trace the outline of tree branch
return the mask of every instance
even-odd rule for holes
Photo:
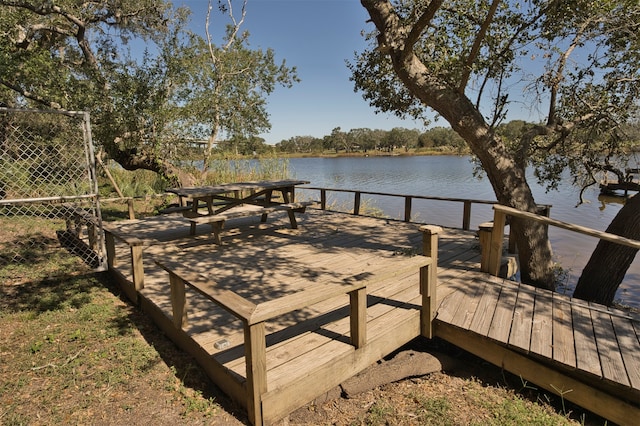
[[[54,101],[49,100],[43,97],[29,91],[20,86],[14,84],[10,82],[0,78],[0,84],[18,93],[24,97],[32,100],[49,108],[59,110],[63,107],[58,103]]]
[[[558,67],[550,82],[550,94],[549,109],[547,121],[547,125],[553,125],[556,120],[556,107],[558,92],[560,84],[564,77],[564,69],[571,54],[579,44],[583,35],[590,23],[588,19],[580,28],[576,34],[571,44],[559,59],[558,63]]]
[[[489,27],[492,22],[498,7],[500,0],[493,0],[484,22],[482,23],[481,27],[476,36],[470,52],[463,66],[463,73],[460,80],[460,84],[458,90],[463,94],[472,70],[472,66],[478,55],[480,50],[480,47],[483,41]]]
[[[412,50],[414,45],[420,38],[424,30],[429,24],[433,19],[438,9],[442,6],[443,0],[432,0],[417,21],[413,26],[405,42],[405,49],[409,48]]]

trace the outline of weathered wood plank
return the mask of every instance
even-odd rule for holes
[[[518,287],[513,285],[505,285],[502,288],[490,327],[488,337],[503,343],[508,342],[509,335],[512,323],[514,309],[517,296]]]
[[[436,319],[441,322],[450,323],[455,316],[457,311],[460,307],[465,297],[464,291],[458,290],[449,295],[439,303]]]
[[[572,305],[572,313],[576,358],[576,367],[581,370],[588,372],[602,378],[602,370],[595,337],[594,328],[589,309],[578,305]]]
[[[640,342],[637,334],[638,330],[634,329],[634,325],[632,320],[615,315],[612,318],[615,334],[617,338],[624,363],[631,387],[635,389],[640,389]],[[640,323],[636,323],[637,327]]]
[[[594,309],[591,313],[595,331],[595,335],[602,368],[602,373],[604,378],[623,385],[629,386],[629,382],[620,350],[617,343],[610,315]]]
[[[533,294],[526,289],[522,289],[518,293],[513,315],[511,330],[509,336],[509,344],[525,351],[529,351],[531,339],[531,332],[533,319],[535,299]]]
[[[535,303],[531,335],[530,352],[551,359],[553,354],[553,300],[551,291],[537,288],[535,290]]]
[[[500,286],[484,283],[484,291],[478,303],[478,307],[469,327],[469,329],[483,336],[487,336],[491,325],[497,304],[501,289]]]
[[[454,316],[449,323],[465,329],[468,329],[471,322],[476,312],[477,307],[482,294],[486,286],[476,281],[469,283],[469,290],[464,292],[463,291],[463,296],[460,300],[460,305],[456,311]]]
[[[575,346],[573,334],[571,306],[564,297],[554,294],[553,297],[553,359],[572,368],[576,366]]]

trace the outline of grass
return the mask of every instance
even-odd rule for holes
[[[360,419],[352,421],[350,425],[425,425],[442,426],[465,425],[531,425],[552,426],[580,424],[568,416],[557,412],[548,404],[531,400],[509,387],[491,385],[473,377],[465,378],[448,376],[442,373],[435,373],[429,376],[387,385],[380,390],[370,392],[369,398],[373,401]]]
[[[153,422],[154,416],[161,416],[163,424],[194,424],[213,423],[222,411],[218,391],[190,357],[180,351],[158,331],[140,311],[120,298],[106,274],[93,272],[76,258],[62,250],[49,247],[47,256],[41,255],[38,263],[8,265],[0,268],[0,384],[0,425],[42,424],[116,424]]]

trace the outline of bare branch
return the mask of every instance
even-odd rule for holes
[[[570,56],[582,40],[584,33],[591,23],[588,19],[580,28],[577,32],[572,42],[560,58],[558,62],[558,67],[554,75],[551,79],[550,86],[550,93],[549,110],[547,122],[550,125],[554,124],[556,120],[556,107],[558,92],[560,84],[564,77],[564,70]]]
[[[467,84],[472,70],[472,66],[478,55],[480,50],[480,48],[488,29],[492,22],[498,7],[500,0],[493,0],[484,22],[482,23],[481,27],[476,36],[470,52],[463,66],[463,72],[458,89],[462,94]]]
[[[19,86],[7,81],[3,79],[0,79],[0,84],[18,93],[22,96],[26,98],[30,99],[40,104],[52,109],[58,110],[62,109],[61,105],[58,103],[45,98],[29,91]]]
[[[232,4],[232,0],[227,0],[229,9],[229,14],[231,19],[233,23],[233,32],[230,37],[226,46],[224,47],[226,51],[233,43],[239,30],[245,19],[246,13],[246,8],[247,0],[244,0],[243,5],[241,11],[241,18],[239,22],[237,22],[233,14]]]

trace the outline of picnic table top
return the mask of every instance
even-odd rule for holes
[[[284,180],[260,181],[252,181],[229,183],[214,185],[194,187],[171,188],[166,191],[182,196],[195,197],[203,197],[239,191],[248,190],[260,191],[265,190],[276,190],[294,187],[298,185],[309,184],[309,181],[288,179]]]

